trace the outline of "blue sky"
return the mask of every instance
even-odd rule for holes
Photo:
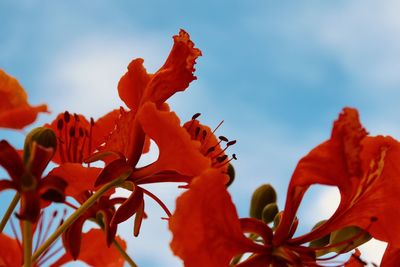
[[[84,1],[16,1],[2,0],[0,4],[0,67],[19,79],[29,94],[31,103],[48,103],[53,114],[49,116],[41,116],[38,124],[50,121],[57,113],[66,110],[97,117],[122,104],[116,92],[116,84],[132,58],[144,57],[145,65],[150,72],[156,71],[166,58],[172,43],[171,37],[182,28],[188,31],[196,45],[203,53],[196,66],[197,79],[185,93],[177,94],[170,103],[184,121],[197,112],[201,112],[203,121],[212,126],[225,121],[218,133],[239,141],[231,151],[237,154],[239,159],[236,163],[237,179],[231,190],[241,216],[246,216],[251,192],[262,183],[271,183],[277,188],[282,208],[287,184],[297,161],[317,144],[329,137],[332,122],[344,106],[358,107],[365,127],[373,134],[388,134],[400,138],[399,96],[400,76],[400,21],[398,17],[399,3],[395,1],[380,3],[373,1],[308,1],[304,3],[292,1]],[[141,239],[134,240],[129,236],[129,250],[141,266],[179,266],[179,261],[173,259],[168,250],[169,235],[164,222],[158,219],[163,213],[149,202],[149,219],[145,222]],[[337,197],[335,190],[318,189],[312,191],[305,201],[300,216],[304,230],[309,229],[318,219],[330,215],[335,205]],[[178,192],[174,187],[162,188],[156,189],[171,206]],[[15,145],[21,145],[23,135],[0,129],[0,138],[11,138]],[[131,233],[130,224],[122,226],[123,232]],[[159,257],[154,257],[154,251],[159,251]]]

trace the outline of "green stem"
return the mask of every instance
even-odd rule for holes
[[[32,225],[30,221],[24,220],[23,223],[23,245],[24,263],[24,267],[32,267]]]
[[[0,223],[0,232],[1,234],[6,225],[14,210],[19,201],[20,198],[20,194],[18,193],[16,193],[9,206]]]
[[[129,264],[132,267],[138,267],[131,257],[130,257],[117,241],[114,238],[113,243],[113,244],[120,253]]]
[[[38,259],[39,256],[49,248],[52,243],[56,241],[61,234],[65,232],[66,229],[70,227],[72,223],[73,223],[89,208],[106,192],[112,188],[119,185],[126,179],[129,174],[123,174],[118,178],[107,184],[102,187],[88,199],[76,210],[64,222],[60,227],[56,229],[54,233],[35,251],[32,258],[34,261]]]

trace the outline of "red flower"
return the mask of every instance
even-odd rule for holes
[[[303,265],[317,266],[336,257],[322,257],[320,252],[329,251],[339,254],[346,252],[367,232],[376,238],[389,242],[391,249],[395,254],[400,245],[398,240],[400,214],[396,214],[397,199],[400,192],[400,186],[397,182],[398,173],[397,160],[400,155],[400,143],[389,137],[368,137],[358,120],[357,110],[346,108],[334,124],[331,138],[314,149],[300,161],[293,175],[289,186],[285,209],[275,232],[270,229],[268,225],[254,219],[238,219],[232,203],[221,179],[202,176],[194,179],[188,191],[177,200],[177,208],[170,220],[170,228],[173,234],[171,247],[176,254],[184,260],[186,266],[228,266],[233,256],[250,251],[252,256],[236,266],[265,266],[269,264],[273,266]],[[298,222],[295,215],[305,192],[311,184],[337,185],[341,193],[341,203],[333,216],[309,233],[293,238]],[[331,243],[317,247],[305,247],[308,242],[317,240],[350,226],[358,226],[361,230],[343,240],[335,241],[331,239]],[[243,232],[252,232],[261,237],[262,243],[245,244]],[[387,262],[392,262],[392,253],[388,251]],[[355,258],[347,266],[355,266]]]
[[[15,149],[7,142],[3,140],[0,143],[0,164],[9,174],[12,180],[0,180],[0,191],[7,189],[13,189],[19,192],[21,196],[21,202],[20,212],[18,216],[21,219],[36,222],[39,217],[41,204],[42,201],[64,202],[64,191],[67,185],[65,181],[61,178],[50,174],[42,178],[43,172],[54,153],[52,148],[46,148],[33,141],[29,162],[25,164]]]
[[[156,103],[158,107],[176,92],[185,90],[188,86],[190,82],[197,78],[193,75],[194,67],[196,59],[201,55],[201,51],[194,47],[194,43],[190,39],[189,34],[180,29],[179,35],[173,36],[174,44],[170,53],[164,65],[154,74],[148,74],[143,66],[143,59],[139,58],[132,61],[128,67],[128,71],[121,79],[119,83],[118,89],[120,97],[131,110],[138,110],[141,105],[148,101]]]
[[[47,112],[47,106],[45,105],[36,106],[34,107],[29,104],[27,100],[27,96],[24,90],[16,79],[10,76],[0,69],[0,127],[15,129],[21,129],[35,121],[38,113],[43,112]]]
[[[68,162],[73,163],[81,163],[88,157],[97,150],[97,149],[106,139],[114,128],[116,122],[119,116],[119,110],[114,110],[95,121],[91,117],[90,122],[82,115],[74,113],[72,115],[67,111],[58,115],[48,127],[52,129],[56,134],[58,140],[57,151],[52,160],[57,163],[64,163]]]

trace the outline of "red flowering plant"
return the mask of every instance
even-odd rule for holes
[[[400,151],[400,143],[391,137],[375,136],[368,136],[366,130],[361,126],[356,109],[345,108],[334,123],[331,138],[310,151],[310,153],[300,160],[294,172],[289,185],[285,208],[282,212],[278,212],[275,192],[270,185],[261,186],[254,192],[250,214],[252,218],[239,218],[225,185],[223,175],[211,170],[194,179],[188,191],[178,198],[176,210],[169,223],[173,236],[171,247],[175,254],[182,258],[186,266],[332,266],[339,255],[349,252],[367,241],[372,237],[388,242],[389,246],[382,261],[382,266],[397,266],[399,262],[399,244],[397,236],[399,232],[398,200],[400,186],[398,182],[399,170],[397,162]],[[338,187],[341,195],[340,205],[332,216],[326,220],[318,223],[309,233],[294,238],[299,222],[295,215],[305,193],[312,184],[324,184]],[[357,250],[348,262],[342,262],[347,266],[363,266],[367,263],[360,259],[360,254]],[[249,257],[241,257],[245,253],[250,253]]]
[[[397,141],[389,137],[370,137],[360,124],[356,110],[346,108],[334,124],[331,138],[315,148],[299,162],[292,177],[284,210],[279,212],[274,189],[269,185],[263,185],[255,191],[251,204],[250,218],[239,218],[227,190],[234,177],[234,171],[230,162],[236,158],[236,154],[228,155],[226,150],[237,142],[215,134],[216,130],[200,123],[198,113],[184,124],[165,102],[176,93],[187,89],[193,80],[196,60],[202,54],[183,29],[173,39],[174,43],[170,53],[162,67],[152,75],[146,72],[143,59],[134,59],[118,83],[118,93],[127,108],[115,109],[96,120],[77,113],[66,111],[56,116],[53,121],[33,130],[26,136],[23,151],[18,151],[5,140],[0,140],[0,165],[8,174],[8,178],[0,180],[0,191],[11,189],[17,191],[0,223],[0,266],[22,266],[59,266],[74,260],[81,260],[92,266],[122,266],[126,262],[133,266],[138,266],[126,252],[125,242],[117,234],[119,224],[134,216],[134,236],[138,236],[143,220],[146,216],[144,196],[151,197],[165,212],[173,238],[171,245],[172,251],[184,260],[184,266],[240,266],[323,266],[342,254],[354,251],[345,266],[359,266],[364,264],[357,247],[373,237],[389,243],[383,262],[385,266],[397,266],[400,246],[397,236],[400,232],[396,207],[400,188],[396,181],[399,146]],[[0,128],[21,129],[34,122],[39,112],[48,112],[46,105],[32,106],[28,103],[26,93],[16,79],[0,70]],[[332,217],[319,223],[307,234],[294,237],[299,222],[295,215],[305,193],[312,184],[323,184],[337,186],[341,194],[340,205]],[[176,210],[173,214],[159,197],[145,188],[147,184],[163,184],[172,182],[187,190],[178,198]],[[149,151],[151,139],[157,146],[160,154],[155,161],[144,166],[138,164],[143,155]],[[96,223],[98,228],[85,233],[83,225],[88,221]],[[115,194],[117,187],[131,191],[128,197],[121,197]],[[14,237],[1,233],[8,222],[12,226]],[[20,238],[14,220],[20,221],[22,242]],[[66,212],[50,211],[62,207]],[[52,213],[47,225],[44,218]],[[56,207],[53,202],[62,203]]]

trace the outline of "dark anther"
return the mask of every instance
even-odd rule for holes
[[[70,115],[68,111],[65,111],[64,114],[64,121],[67,123],[69,123],[70,119]]]
[[[82,137],[84,136],[84,131],[82,127],[79,127],[79,136]]]
[[[377,217],[373,216],[371,217],[370,218],[371,223],[372,222],[376,222],[378,219]]]
[[[202,133],[202,137],[204,141],[205,139],[207,135],[207,134],[206,130],[203,130]]]
[[[52,215],[52,217],[56,217],[58,215],[58,211],[56,210],[55,210]]]
[[[64,121],[61,119],[59,119],[57,123],[57,128],[58,130],[62,130]]]
[[[227,146],[235,145],[234,144],[238,141],[234,140],[233,140],[229,142],[228,141]]]
[[[215,150],[215,147],[211,147],[207,150],[206,155],[207,155]]]
[[[78,114],[74,113],[74,118],[76,122],[79,122],[80,120]]]
[[[198,118],[201,114],[202,113],[197,113],[192,116],[192,120],[194,120]]]
[[[197,138],[200,132],[200,127],[197,127],[195,131],[195,138]]]
[[[94,126],[95,123],[93,118],[91,116],[90,121],[91,126]]]
[[[221,141],[228,142],[229,140],[224,136],[219,136],[219,138]]]
[[[237,160],[236,154],[232,154],[232,158],[235,160]]]
[[[70,137],[75,137],[75,127],[71,127],[69,133]]]
[[[218,157],[216,160],[220,163],[226,160],[228,156],[227,155],[223,155],[223,156]]]

